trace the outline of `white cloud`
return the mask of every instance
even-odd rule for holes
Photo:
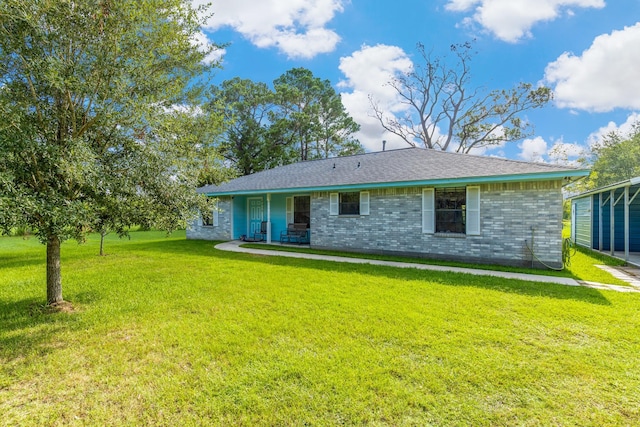
[[[211,43],[206,34],[202,32],[198,32],[195,36],[191,41],[192,44],[197,47],[199,51],[203,53],[209,49]],[[209,64],[220,61],[226,52],[225,49],[218,48],[214,48],[209,54],[207,54],[203,61],[204,63]]]
[[[542,138],[538,136],[532,139],[526,139],[521,143],[517,145],[521,150],[519,157],[526,161],[535,162],[544,162],[544,157],[547,153],[547,142]]]
[[[618,134],[624,137],[631,134],[633,129],[633,126],[640,123],[640,113],[635,112],[629,115],[624,123],[619,125],[612,121],[611,121],[606,125],[593,132],[588,136],[587,141],[588,146],[592,148],[597,147],[602,142],[603,138],[612,133]]]
[[[562,140],[558,140],[553,145],[549,151],[548,156],[551,163],[560,164],[570,166],[580,166],[579,159],[586,155],[585,148],[584,146],[577,143],[567,143]]]
[[[369,98],[369,94],[384,111],[398,113],[406,107],[399,102],[396,91],[387,85],[393,76],[410,71],[413,67],[413,63],[404,51],[400,47],[379,44],[375,46],[365,45],[350,56],[341,58],[339,68],[346,78],[337,85],[345,90],[341,95],[346,109],[356,122],[362,127],[356,136],[367,150],[379,152],[382,148],[382,141],[387,140],[386,149],[405,148],[409,145],[398,137],[385,131],[376,118],[372,117],[372,110]]]
[[[319,54],[333,51],[340,40],[338,34],[326,27],[336,14],[342,12],[344,0],[236,0],[214,2],[212,8],[213,16],[209,18],[206,24],[206,28],[214,30],[227,26],[240,33],[258,47],[266,48],[275,47],[290,57],[311,58]],[[208,0],[191,0],[195,6],[208,3]]]
[[[573,11],[566,8],[573,7],[588,8],[586,7],[601,8],[605,6],[604,0],[449,0],[446,6],[448,10],[456,12],[473,12],[472,16],[466,18],[463,22],[467,24],[477,23],[503,41],[516,42],[522,38],[531,37],[531,29],[537,22],[554,20],[560,16],[564,9],[568,15],[573,15]]]
[[[168,107],[162,107],[163,111],[167,114],[186,114],[195,117],[204,114],[202,107],[197,105],[177,104],[173,104]]]
[[[590,111],[605,112],[618,108],[640,109],[640,81],[637,71],[640,67],[640,22],[634,26],[596,37],[590,47],[579,57],[565,51],[556,61],[549,64],[545,71],[545,79],[549,84],[554,85],[555,98],[558,106]]]
[[[590,156],[592,149],[597,147],[601,143],[603,138],[612,133],[616,133],[624,138],[632,134],[634,125],[640,124],[640,113],[636,112],[629,115],[623,123],[617,124],[612,121],[601,127],[597,130],[591,133],[583,143],[573,142],[565,142],[562,138],[549,143],[539,136],[531,139],[525,139],[517,146],[521,151],[517,156],[526,161],[560,164],[568,166],[580,167],[583,166],[582,161]],[[488,153],[478,152],[473,154],[490,154]]]

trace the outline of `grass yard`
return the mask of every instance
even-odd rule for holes
[[[628,283],[595,266],[598,265],[618,266],[624,265],[624,261],[593,251],[579,247],[571,249],[570,265],[561,271],[556,271],[548,269],[540,269],[481,264],[474,264],[452,261],[438,260],[426,258],[412,258],[388,255],[365,254],[354,252],[344,252],[328,250],[322,250],[286,245],[258,243],[244,243],[243,247],[258,249],[266,249],[285,252],[299,252],[347,257],[427,264],[512,272],[573,278],[579,280],[624,286],[628,286]]]
[[[168,238],[157,232],[134,232],[130,241],[108,237],[105,257],[98,257],[98,238],[91,238],[83,246],[70,241],[63,245],[63,293],[76,307],[74,312],[51,314],[41,305],[45,298],[45,248],[33,240],[0,237],[0,425],[346,425],[527,425],[636,425],[640,423],[640,295],[456,274],[217,252],[211,242],[185,240],[183,232]]]

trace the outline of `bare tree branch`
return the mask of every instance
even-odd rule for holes
[[[450,66],[445,57],[435,57],[421,44],[416,45],[422,61],[414,70],[391,79],[388,84],[396,92],[398,101],[406,107],[402,114],[392,114],[385,110],[378,101],[369,96],[374,116],[385,130],[401,138],[410,145],[446,151],[451,150],[467,154],[475,148],[497,145],[522,139],[532,134],[532,125],[518,116],[523,112],[543,106],[552,99],[551,89],[544,87],[535,88],[529,83],[521,83],[513,89],[488,91],[481,88],[470,88],[471,78],[470,63],[473,55],[471,42],[451,45],[451,50],[456,62]]]

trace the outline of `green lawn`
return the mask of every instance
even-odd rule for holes
[[[573,278],[578,280],[625,286],[629,286],[628,283],[595,266],[598,265],[618,266],[623,265],[624,261],[580,247],[575,248],[571,250],[570,265],[561,271],[556,271],[548,269],[540,269],[481,264],[474,264],[452,261],[448,261],[423,258],[412,258],[389,255],[364,254],[355,252],[345,252],[313,249],[288,245],[282,246],[277,244],[269,245],[262,243],[244,243],[242,247],[288,252],[298,252],[370,259],[427,264],[503,271]]]
[[[64,296],[75,304],[75,312],[51,314],[41,305],[45,298],[44,248],[34,240],[0,237],[0,425],[382,425],[594,425],[638,425],[640,419],[640,295],[466,275],[216,252],[211,242],[185,241],[183,232],[166,239],[162,233],[134,232],[131,240],[108,239],[106,257],[97,257],[98,241],[93,237],[83,246],[71,241],[63,245]]]

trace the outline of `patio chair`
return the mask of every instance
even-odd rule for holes
[[[280,243],[296,243],[300,244],[305,243],[309,243],[308,231],[306,223],[290,223],[285,231],[282,231],[280,237]]]
[[[256,231],[253,236],[253,240],[256,241],[262,241],[266,240],[267,234],[267,221],[261,221],[260,231]]]

